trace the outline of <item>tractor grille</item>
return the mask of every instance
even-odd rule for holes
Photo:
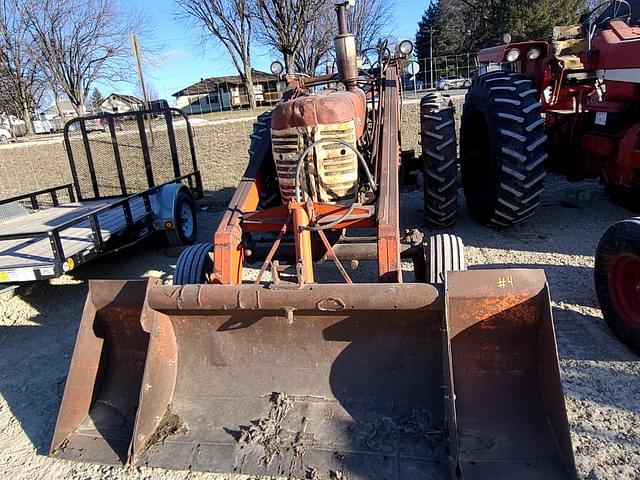
[[[316,145],[306,158],[301,181],[301,190],[303,194],[303,201],[310,197],[313,201],[328,203],[353,200],[357,191],[358,171],[358,161],[355,152],[342,144],[328,141]],[[318,125],[314,128],[297,127],[272,131],[272,143],[273,155],[276,165],[282,199],[285,203],[295,198],[295,175],[297,162],[307,145],[321,139],[340,140],[356,147],[356,140],[354,122],[350,120],[342,123]]]

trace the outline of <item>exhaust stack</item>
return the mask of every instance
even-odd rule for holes
[[[338,34],[334,39],[334,45],[336,53],[336,61],[340,80],[350,89],[355,87],[357,82],[358,77],[357,54],[356,49],[355,36],[349,32],[347,21],[347,7],[355,4],[354,0],[343,2],[336,3],[336,10],[338,22]]]

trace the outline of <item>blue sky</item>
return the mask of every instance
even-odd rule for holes
[[[173,0],[129,0],[127,4],[142,11],[155,25],[154,37],[161,47],[160,52],[154,59],[153,63],[145,66],[146,80],[153,83],[161,98],[168,99],[171,104],[174,99],[171,94],[203,78],[215,76],[237,74],[222,47],[212,40],[204,49],[199,43],[201,30],[193,28],[174,18],[175,4]],[[428,4],[428,0],[392,0],[394,5],[394,16],[392,20],[391,33],[396,39],[409,38],[413,40],[417,29],[417,24]],[[256,47],[252,53],[254,68],[267,71],[272,60],[278,56],[262,47]],[[97,86],[105,96],[113,90],[122,93],[135,93],[137,87],[126,84],[104,84]]]

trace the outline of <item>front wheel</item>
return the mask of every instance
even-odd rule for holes
[[[596,253],[594,275],[596,291],[603,315],[605,320],[615,335],[637,353],[640,354],[640,217],[619,221],[608,229],[600,240]]]
[[[8,138],[4,135],[0,135],[0,144],[7,144],[8,142]]]
[[[190,246],[183,250],[178,259],[172,285],[202,284],[207,283],[207,276],[212,272],[213,266],[212,253],[213,245],[209,243],[203,243]]]
[[[195,241],[197,233],[197,221],[195,201],[191,195],[181,190],[177,195],[175,203],[175,215],[173,228],[166,230],[167,239],[171,245],[175,246],[192,245]]]
[[[449,234],[437,234],[430,237],[423,245],[424,258],[420,262],[426,267],[420,275],[416,277],[417,281],[435,284],[444,284],[446,278],[447,272],[456,271],[463,271],[467,270],[464,246],[462,239],[457,236]]]

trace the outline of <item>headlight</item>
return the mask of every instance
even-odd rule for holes
[[[414,49],[412,42],[408,40],[403,40],[399,45],[399,51],[405,56],[410,56],[413,51],[413,47]]]
[[[540,48],[536,47],[532,47],[528,52],[526,57],[530,60],[535,60],[539,58],[542,52]]]
[[[508,62],[514,62],[518,59],[520,55],[520,51],[516,48],[513,48],[507,51],[506,60]]]
[[[270,70],[272,74],[278,76],[283,72],[284,68],[281,62],[277,61],[273,61],[270,66]]]

